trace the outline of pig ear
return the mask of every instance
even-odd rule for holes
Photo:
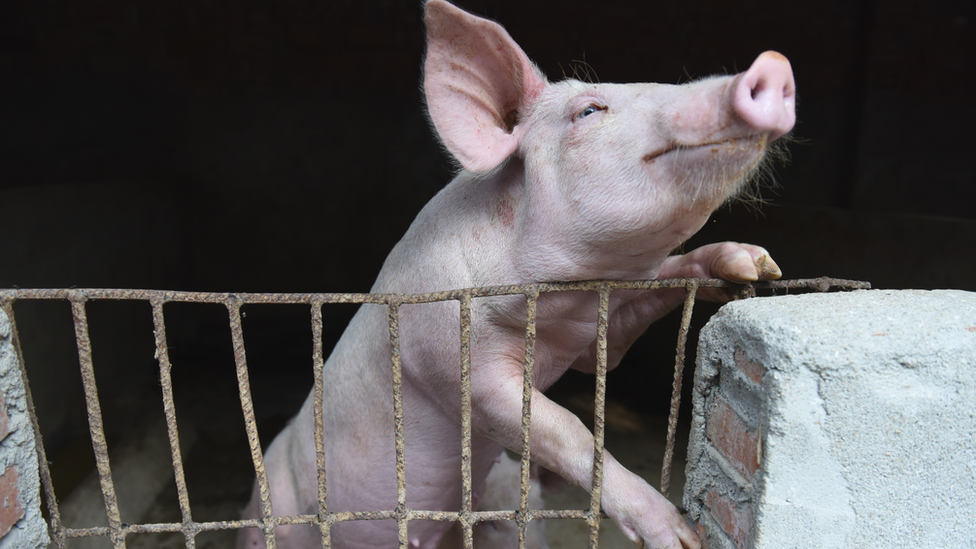
[[[427,53],[425,63],[424,89],[429,116],[438,135],[447,149],[467,170],[479,172],[494,169],[518,149],[519,138],[515,131],[519,112],[536,99],[546,85],[545,80],[520,48],[500,25],[472,15],[442,0],[429,0],[426,4]]]

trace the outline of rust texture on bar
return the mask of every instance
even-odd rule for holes
[[[267,549],[276,549],[274,534],[278,521],[273,515],[269,481],[265,467],[257,427],[255,414],[251,394],[241,319],[240,302],[232,295],[224,302],[228,310],[238,383],[239,393],[252,460],[254,465],[261,503],[261,511],[262,515],[261,528],[264,534]]]
[[[596,357],[596,383],[594,399],[594,451],[590,509],[586,516],[589,528],[589,539],[588,546],[592,549],[598,548],[599,527],[603,517],[601,509],[603,477],[605,430],[606,378],[608,368],[607,341],[609,326],[609,306],[610,284],[602,284],[599,288],[598,320],[597,324]]]
[[[671,470],[673,459],[678,416],[680,405],[682,381],[685,363],[686,345],[698,286],[694,281],[687,286],[676,348],[676,354],[673,387],[669,417],[666,445],[661,478],[661,492],[664,497],[669,497]]]
[[[195,536],[198,531],[192,519],[180,445],[171,375],[172,366],[170,362],[165,330],[165,321],[163,311],[163,299],[154,296],[151,300],[156,350],[156,358],[159,364],[164,411],[171,450],[174,469],[174,474],[182,520],[182,530],[186,549],[195,549]]]
[[[519,527],[518,549],[525,549],[525,536],[528,523],[528,497],[530,477],[531,457],[530,448],[531,406],[535,357],[535,347],[537,331],[536,322],[537,304],[539,296],[538,291],[533,291],[526,295],[526,324],[525,353],[523,374],[521,429],[522,439],[520,490],[520,502],[517,517],[517,523]]]
[[[472,409],[471,396],[471,351],[470,347],[471,333],[471,313],[472,301],[471,292],[466,292],[461,296],[459,320],[461,397],[461,412],[462,442],[461,455],[462,501],[460,519],[462,530],[462,545],[464,549],[473,549],[472,517],[473,505],[471,470],[472,453],[471,448],[472,427],[471,422]]]
[[[100,484],[103,495],[109,525],[108,535],[116,549],[125,549],[125,532],[123,532],[118,503],[111,474],[111,469],[97,389],[93,364],[91,343],[89,338],[86,307],[86,298],[82,292],[77,292],[70,298],[75,329],[78,352],[86,403],[90,434],[92,442]]]
[[[225,304],[231,297],[241,304],[275,303],[286,304],[309,304],[314,300],[320,300],[324,303],[362,303],[387,304],[394,298],[405,304],[424,303],[440,301],[459,300],[466,291],[476,298],[506,295],[525,295],[530,292],[596,291],[601,284],[609,284],[612,290],[647,290],[686,287],[691,278],[630,281],[589,281],[541,283],[461,289],[412,295],[374,294],[310,293],[305,294],[287,293],[276,294],[191,292],[177,291],[114,289],[0,289],[0,300],[41,299],[69,300],[72,294],[82,293],[90,300],[149,300],[154,296],[159,296],[167,302],[204,303]],[[818,278],[756,282],[745,285],[735,284],[721,279],[695,279],[700,288],[753,288],[759,290],[780,290],[801,289],[816,291],[826,291],[830,289],[870,289],[870,283],[825,277]]]
[[[402,389],[402,371],[400,359],[399,324],[399,312],[400,302],[397,298],[389,301],[388,310],[389,334],[390,339],[394,418],[394,432],[396,459],[397,491],[397,502],[396,517],[398,525],[399,549],[407,549],[409,541],[407,531],[408,521],[412,518],[406,504],[406,475]]]
[[[318,516],[322,547],[326,549],[331,548],[331,525],[328,512],[327,501],[323,407],[324,389],[324,375],[323,328],[322,311],[323,301],[319,299],[313,299],[311,307],[311,315],[313,346],[313,377],[314,381],[313,396],[313,411],[315,426],[315,440],[319,512]]]
[[[686,343],[697,288],[725,288],[739,298],[755,296],[758,290],[779,294],[793,290],[870,289],[870,283],[823,277],[812,279],[769,281],[740,285],[717,279],[673,279],[630,281],[580,281],[482,287],[410,295],[346,293],[227,293],[116,289],[0,289],[0,305],[10,319],[34,433],[53,547],[64,548],[69,538],[107,536],[115,548],[124,548],[126,534],[181,532],[187,549],[195,548],[195,538],[200,532],[257,528],[263,531],[268,548],[275,548],[274,529],[279,525],[306,524],[320,528],[323,548],[331,547],[331,525],[341,522],[367,520],[397,520],[400,548],[408,548],[407,527],[410,520],[461,522],[464,548],[472,548],[472,526],[481,521],[514,520],[519,526],[519,547],[524,547],[526,527],[531,520],[552,519],[586,520],[590,531],[589,547],[596,547],[600,521],[605,517],[600,508],[603,474],[609,295],[613,290],[687,289],[676,351],[674,387],[662,479],[662,494],[668,492]],[[194,522],[189,503],[179,441],[163,307],[167,302],[224,304],[228,309],[242,411],[261,500],[261,518],[234,521]],[[325,443],[322,413],[324,351],[322,347],[322,306],[335,303],[376,304],[388,306],[393,384],[398,506],[393,510],[330,513],[326,503]],[[120,521],[96,387],[85,305],[90,300],[145,300],[151,305],[164,408],[181,514],[181,523],[127,525]],[[590,510],[528,510],[531,410],[537,299],[542,292],[598,292],[596,388],[594,407],[594,460]],[[315,433],[319,506],[317,515],[273,516],[268,479],[260,446],[250,390],[240,310],[244,304],[309,304],[313,342]],[[411,510],[406,504],[406,490],[399,329],[400,304],[432,303],[441,301],[460,302],[460,348],[462,432],[462,511]],[[31,394],[12,304],[19,300],[66,300],[71,304],[93,448],[109,521],[109,527],[65,528],[61,519]],[[523,382],[521,492],[519,509],[503,511],[475,511],[471,475],[471,324],[473,299],[509,295],[526,295],[526,346]]]
[[[66,532],[60,517],[60,512],[55,495],[48,461],[42,438],[30,388],[23,355],[11,300],[4,298],[0,298],[0,306],[7,316],[11,326],[11,339],[19,366],[26,398],[26,402],[33,432],[35,439],[35,449],[38,458],[39,474],[49,518],[49,536],[52,544],[60,549],[64,549],[66,542]]]

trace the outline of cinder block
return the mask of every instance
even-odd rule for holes
[[[34,435],[27,409],[26,396],[17,355],[12,343],[12,327],[6,315],[0,309],[0,403],[3,415],[7,418],[3,429],[5,433],[0,442],[0,500],[0,549],[29,549],[46,547],[49,542],[46,523],[40,513],[39,477]]]
[[[725,305],[702,331],[699,346],[693,421],[684,502],[711,548],[973,547],[976,539],[976,294],[962,291],[863,291],[750,299]]]

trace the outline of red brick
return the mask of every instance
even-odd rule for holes
[[[709,416],[707,433],[709,438],[717,449],[729,462],[735,469],[747,479],[751,479],[759,466],[759,457],[758,446],[760,439],[757,433],[749,431],[743,421],[722,397],[717,397]]]
[[[741,371],[750,379],[761,386],[766,370],[765,366],[757,362],[750,360],[744,351],[736,346],[734,353],[734,360],[737,367]]]
[[[695,525],[696,529],[696,533],[698,534],[701,544],[701,549],[710,549],[710,545],[704,528],[700,523],[696,522]]]
[[[737,547],[741,548],[751,545],[750,541],[752,526],[751,508],[747,505],[741,505],[722,496],[713,488],[707,492],[705,502],[709,509],[711,514],[716,521],[729,536]]]
[[[24,517],[24,512],[20,505],[18,498],[19,493],[18,486],[18,476],[16,470],[12,467],[8,467],[4,473],[0,476],[0,538],[6,535],[17,521]]]

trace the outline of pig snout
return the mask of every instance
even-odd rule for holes
[[[733,108],[737,115],[755,129],[768,133],[768,141],[772,141],[789,132],[795,123],[795,84],[790,64],[786,57],[776,51],[768,51],[761,54],[746,72],[740,75],[733,95]]]

